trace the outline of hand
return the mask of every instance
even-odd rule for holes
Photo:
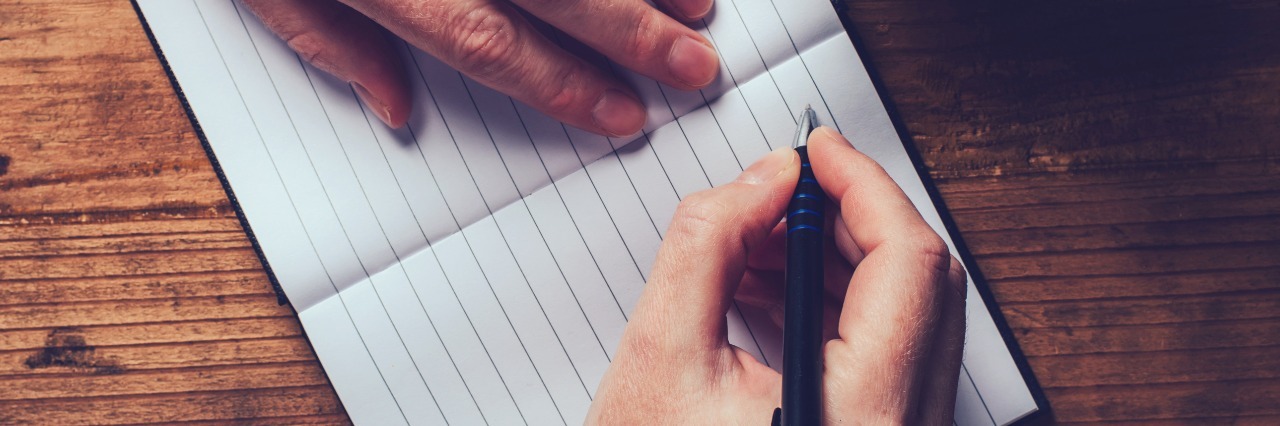
[[[616,356],[601,383],[588,416],[590,424],[766,424],[780,403],[781,375],[727,342],[725,315],[734,299],[770,310],[781,319],[784,226],[778,225],[798,176],[799,160],[793,150],[773,151],[746,170],[735,182],[695,194],[682,202],[663,243],[649,281],[624,334]],[[823,383],[824,417],[827,424],[951,424],[964,337],[966,276],[963,268],[886,173],[874,161],[853,149],[844,138],[829,128],[815,129],[808,142],[812,168],[821,185],[840,209],[831,227],[834,236],[827,262],[827,312]]]
[[[600,134],[619,136],[637,133],[645,122],[645,110],[632,90],[608,70],[599,69],[571,53],[536,29],[526,15],[548,23],[616,62],[640,74],[681,89],[697,89],[710,84],[718,72],[719,58],[704,37],[672,18],[693,22],[709,12],[713,0],[657,0],[667,15],[639,0],[342,0],[245,0],[245,4],[305,59],[317,67],[351,83],[360,98],[378,117],[392,127],[404,126],[412,106],[406,77],[396,49],[383,35],[379,25],[481,83],[509,95],[565,123]]]

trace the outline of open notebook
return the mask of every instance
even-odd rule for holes
[[[649,108],[650,122],[640,136],[610,139],[567,127],[467,78],[420,51],[403,46],[417,105],[407,128],[390,130],[360,105],[351,88],[304,63],[240,4],[231,0],[137,0],[138,7],[207,140],[212,155],[269,268],[293,305],[348,414],[361,424],[580,424],[617,344],[678,201],[693,192],[729,181],[756,158],[791,141],[796,110],[812,103],[821,123],[839,128],[860,149],[881,163],[944,238],[949,236],[831,4],[815,0],[720,0],[702,32],[722,54],[721,78],[709,89],[686,93],[607,65],[634,85]],[[955,422],[961,425],[1006,424],[1037,411],[1037,403],[976,288],[970,284],[969,326]],[[735,308],[730,313],[730,340],[772,366],[780,364],[780,336],[758,312]]]

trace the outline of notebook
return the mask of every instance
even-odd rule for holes
[[[347,413],[358,424],[580,424],[639,295],[678,201],[692,193],[730,181],[756,158],[791,141],[796,111],[813,104],[821,122],[847,134],[857,148],[879,161],[949,244],[950,234],[831,4],[821,0],[720,0],[698,29],[721,54],[721,76],[707,89],[689,92],[672,89],[603,61],[597,63],[633,84],[647,107],[650,121],[638,136],[610,139],[566,126],[469,79],[421,51],[400,43],[416,103],[408,127],[390,130],[359,103],[350,86],[307,65],[238,2],[229,0],[137,0],[136,4],[215,165],[270,274],[292,304]],[[1008,424],[1036,412],[1042,405],[982,292],[971,280],[968,301],[968,328],[955,417],[956,425]],[[776,369],[781,359],[779,334],[762,314],[736,305],[729,314],[729,340]]]

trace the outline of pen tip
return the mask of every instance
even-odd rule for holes
[[[798,125],[795,138],[792,144],[792,148],[796,148],[807,145],[807,140],[809,133],[813,130],[816,125],[816,114],[809,103],[805,107],[797,119]]]

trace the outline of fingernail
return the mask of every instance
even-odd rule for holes
[[[638,100],[623,92],[613,89],[609,89],[598,100],[592,110],[592,117],[596,125],[614,136],[624,136],[636,133],[645,124],[645,110]]]
[[[710,83],[715,77],[718,71],[718,58],[714,50],[708,45],[689,36],[683,36],[673,44],[668,59],[669,71],[674,79],[691,86],[702,87]]]
[[[742,172],[736,181],[753,185],[766,182],[788,171],[793,167],[798,167],[798,156],[795,151],[787,146],[776,149],[762,157]]]
[[[389,126],[395,127],[392,121],[390,107],[376,98],[366,89],[360,84],[356,82],[351,82],[352,86],[357,95],[364,104],[382,121]]]
[[[704,17],[711,9],[713,2],[709,0],[677,0],[675,4],[681,14],[683,14],[685,18],[692,20]]]
[[[812,131],[810,134],[810,145],[813,145],[813,142],[819,138],[835,141],[847,146],[852,147],[852,144],[841,134],[831,127],[821,126]]]

